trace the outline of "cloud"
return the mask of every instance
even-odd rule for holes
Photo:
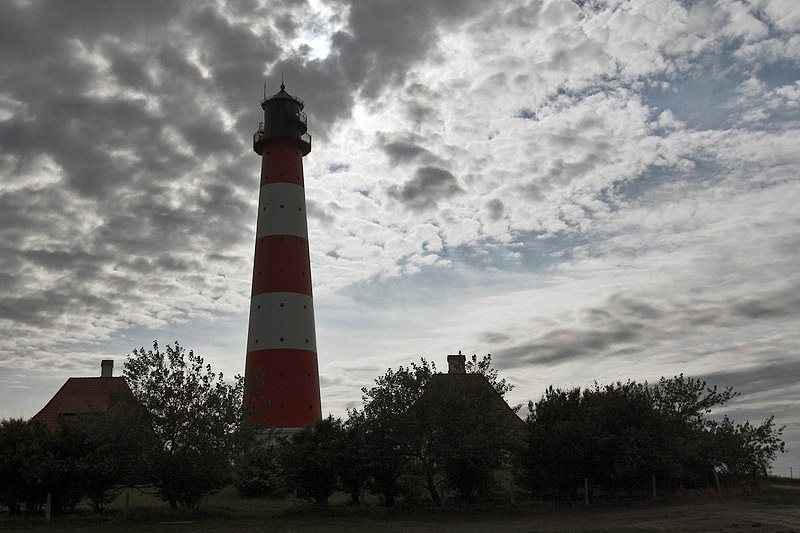
[[[722,370],[707,373],[702,377],[710,383],[724,386],[731,384],[736,384],[736,390],[745,396],[768,391],[774,391],[786,388],[793,388],[800,380],[800,361],[786,359],[783,360],[765,363],[759,366],[733,370]]]
[[[489,216],[492,221],[496,221],[500,219],[504,215],[505,205],[499,198],[495,198],[490,200],[485,204],[489,212]]]
[[[459,185],[457,179],[449,172],[439,167],[423,167],[418,168],[413,178],[404,183],[401,187],[394,185],[386,189],[389,195],[403,204],[410,209],[416,211],[422,211],[436,207],[440,200],[449,198],[464,191]]]
[[[390,25],[398,38],[394,44],[375,39],[374,26],[390,6],[355,6],[327,16],[349,30],[331,41],[332,51],[326,58],[301,61],[284,51],[287,38],[293,39],[321,20],[299,3],[270,10],[255,4],[230,4],[224,11],[212,3],[184,8],[174,4],[144,3],[112,10],[73,6],[65,9],[35,3],[10,5],[3,18],[3,88],[0,100],[0,145],[4,151],[3,174],[14,178],[0,187],[4,242],[13,243],[1,262],[9,271],[2,295],[9,328],[62,324],[44,335],[32,335],[25,342],[52,344],[67,339],[66,327],[84,331],[91,339],[105,336],[120,325],[179,319],[184,308],[231,309],[241,297],[237,286],[221,292],[214,265],[246,284],[250,256],[258,162],[242,158],[258,118],[257,100],[264,75],[283,70],[289,82],[304,87],[314,130],[324,140],[327,128],[338,118],[348,116],[359,88],[367,82],[364,94],[374,96],[399,73],[421,59],[436,42],[434,28],[466,15],[464,8],[449,10],[435,3],[423,2],[404,8],[405,26]],[[332,204],[310,202],[310,216],[333,221]],[[106,298],[86,299],[107,287],[121,292],[110,309]],[[80,317],[115,315],[101,327]],[[8,340],[0,349],[11,355],[21,346]],[[64,273],[71,276],[70,284],[58,286]],[[157,302],[172,297],[174,309]]]
[[[635,323],[625,323],[600,331],[575,330],[557,329],[549,332],[533,342],[519,345],[498,351],[497,355],[504,359],[503,365],[508,366],[513,359],[515,367],[531,364],[539,365],[563,362],[575,358],[588,355],[595,356],[611,347],[638,340],[641,336],[638,332],[642,325]]]
[[[382,147],[384,151],[390,158],[390,162],[394,165],[401,163],[408,163],[419,159],[424,156],[430,156],[430,152],[424,148],[411,142],[394,141],[386,144]]]
[[[275,91],[282,73],[290,92],[304,98],[315,149],[303,160],[322,368],[331,367],[323,393],[334,410],[350,404],[372,375],[423,354],[453,353],[453,342],[495,354],[495,363],[515,373],[522,402],[548,384],[680,373],[758,372],[797,351],[798,277],[798,97],[797,6],[788,0],[684,2],[673,0],[595,2],[301,1],[271,3],[244,0],[225,3],[114,3],[101,9],[91,4],[9,3],[0,22],[0,309],[0,393],[16,369],[92,367],[88,361],[141,344],[156,332],[189,337],[214,350],[213,361],[239,372],[251,273],[259,161],[250,144],[264,80]],[[780,394],[755,401],[759,409],[784,404],[792,391],[780,386]],[[351,358],[369,362],[355,372]],[[19,401],[0,394],[0,405]]]
[[[770,0],[761,3],[765,4],[764,9],[771,22],[775,24],[780,29],[786,31],[790,31],[800,26],[800,8],[796,3],[789,0]]]

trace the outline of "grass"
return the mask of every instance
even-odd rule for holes
[[[774,484],[787,485],[791,485],[800,486],[800,479],[796,478],[783,477],[777,476],[770,476],[769,481]]]
[[[800,505],[800,490],[790,488],[772,487],[770,490],[752,494],[750,498],[761,503],[769,505]]]
[[[290,496],[283,498],[256,497],[252,498],[239,496],[233,487],[227,487],[219,492],[204,499],[201,505],[194,509],[184,508],[172,509],[156,496],[133,489],[126,490],[100,514],[93,513],[87,502],[78,505],[74,514],[56,517],[48,524],[42,517],[12,517],[0,514],[0,530],[97,531],[113,530],[122,532],[193,531],[229,531],[266,530],[278,532],[325,531],[334,526],[337,531],[372,531],[378,527],[378,523],[410,521],[419,524],[444,524],[455,520],[500,518],[537,512],[529,506],[470,505],[446,499],[447,507],[441,510],[424,503],[412,510],[401,503],[392,508],[380,507],[377,497],[368,494],[365,508],[347,505],[350,496],[337,492],[330,499],[328,505],[320,506]],[[546,503],[539,512],[551,512],[554,508]],[[125,494],[128,498],[128,509],[125,508]]]
[[[228,487],[206,498],[199,507],[172,509],[156,496],[131,489],[124,492],[101,514],[94,514],[87,503],[81,503],[73,514],[57,517],[47,524],[42,517],[12,517],[0,513],[0,530],[27,531],[103,531],[112,530],[121,532],[202,531],[234,532],[238,531],[305,532],[325,531],[354,532],[372,531],[391,525],[397,528],[410,529],[427,526],[440,530],[446,529],[448,525],[466,521],[494,523],[498,521],[561,515],[591,517],[594,513],[623,509],[662,509],[671,505],[670,501],[649,502],[641,501],[618,502],[611,504],[602,503],[586,507],[579,503],[519,503],[515,505],[499,501],[472,505],[448,499],[443,510],[423,504],[411,509],[400,504],[392,508],[379,507],[376,496],[368,496],[367,506],[363,508],[347,506],[348,496],[342,493],[334,493],[327,506],[318,506],[295,498],[239,497],[233,487]],[[734,496],[769,505],[800,505],[800,490],[775,488],[766,491]],[[618,528],[613,531],[646,533],[652,530],[636,528]],[[125,493],[130,507],[125,508]]]

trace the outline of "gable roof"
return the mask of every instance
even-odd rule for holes
[[[494,388],[484,375],[472,373],[448,373],[446,374],[435,374],[430,377],[421,396],[412,408],[421,414],[425,411],[441,409],[444,403],[460,406],[467,404],[476,407],[485,414],[492,417],[510,431],[520,431],[524,426],[524,422],[505,401],[502,397]]]
[[[74,377],[69,379],[45,406],[32,419],[43,420],[50,428],[56,428],[61,424],[60,415],[68,414],[78,416],[91,413],[107,413],[113,398],[132,398],[132,393],[124,377]]]

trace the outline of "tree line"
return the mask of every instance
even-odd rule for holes
[[[509,408],[499,401],[513,388],[491,365],[491,355],[466,360],[467,379],[443,378],[426,359],[388,371],[362,390],[362,407],[349,410],[345,418],[328,417],[290,435],[250,425],[243,401],[245,382],[239,375],[229,384],[197,355],[176,343],[161,350],[155,342],[151,350],[135,349],[125,363],[125,376],[133,396],[114,398],[108,413],[65,424],[56,432],[37,421],[14,419],[0,420],[0,503],[13,514],[39,512],[50,493],[52,512],[70,512],[84,497],[99,512],[126,486],[153,491],[172,506],[196,506],[204,496],[232,483],[246,496],[294,494],[323,505],[336,489],[348,494],[352,504],[363,504],[365,493],[377,494],[382,505],[391,506],[400,498],[409,505],[424,499],[441,506],[446,492],[468,501],[491,498],[501,476],[521,493],[537,499],[571,499],[581,497],[585,479],[590,479],[593,495],[637,494],[656,476],[661,488],[697,488],[748,483],[766,474],[784,444],[772,416],[758,426],[708,416],[738,395],[735,391],[681,375],[650,384],[631,381],[567,389],[549,387],[538,401],[530,402],[524,422],[514,415],[522,406]]]

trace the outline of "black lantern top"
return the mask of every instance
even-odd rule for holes
[[[296,139],[302,143],[303,156],[310,152],[310,136],[307,132],[307,115],[302,111],[304,104],[302,100],[286,92],[285,87],[282,83],[279,91],[270,97],[265,97],[261,102],[261,106],[264,111],[264,121],[259,125],[259,129],[254,136],[254,150],[261,155],[265,143],[271,139]]]

